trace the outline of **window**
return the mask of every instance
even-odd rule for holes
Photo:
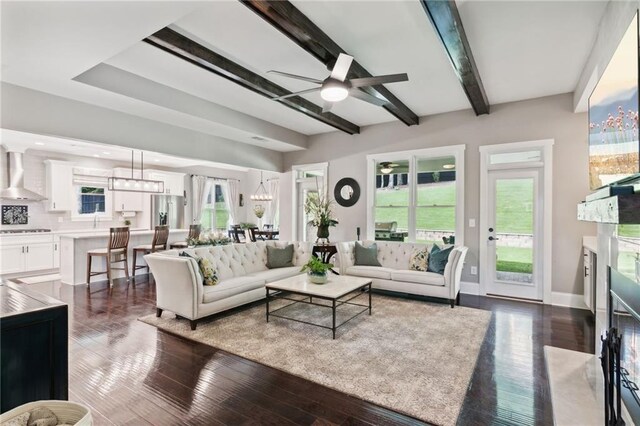
[[[367,236],[371,239],[390,241],[403,241],[424,243],[443,242],[443,238],[449,239],[455,237],[455,244],[463,244],[463,199],[464,145],[373,155],[369,156],[369,180],[375,190],[368,192],[370,209],[368,219]]]
[[[82,186],[77,186],[78,196],[77,208],[77,213],[81,215],[88,214],[106,214],[106,207],[105,188],[100,187]]]
[[[200,223],[204,229],[208,229],[222,231],[226,231],[228,226],[229,214],[225,203],[222,185],[218,184],[213,184],[207,198],[206,204],[204,207]]]

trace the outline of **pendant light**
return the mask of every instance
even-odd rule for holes
[[[256,203],[253,208],[254,213],[257,218],[261,219],[264,215],[266,209],[260,202],[267,202],[272,201],[273,197],[269,194],[264,186],[263,181],[263,172],[261,172],[261,178],[260,183],[255,193],[249,197]]]
[[[164,181],[144,179],[144,162],[143,158],[144,152],[141,151],[140,174],[140,178],[134,178],[134,152],[132,149],[131,170],[131,178],[125,177],[108,177],[108,190],[114,191],[131,192],[151,193],[158,194],[164,194]]]

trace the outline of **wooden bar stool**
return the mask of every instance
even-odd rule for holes
[[[188,234],[187,241],[194,239],[198,239],[200,235],[201,231],[201,225],[190,225]],[[189,244],[185,241],[186,242],[175,242],[170,244],[170,248],[173,249],[187,248]]]
[[[156,226],[152,242],[150,245],[140,245],[133,248],[133,262],[132,275],[135,277],[136,270],[145,268],[149,271],[148,265],[135,266],[139,252],[144,255],[159,251],[167,250],[167,242],[169,234],[169,229],[167,225],[163,225],[161,226]]]
[[[128,245],[130,234],[129,227],[117,227],[115,228],[110,228],[109,240],[108,247],[103,249],[94,249],[87,252],[87,286],[90,287],[90,278],[97,275],[106,274],[109,282],[111,284],[111,269],[124,270],[128,281],[129,280],[128,259]],[[96,272],[91,272],[92,261],[92,257],[106,257],[106,271]],[[112,263],[124,262],[124,268],[112,268]]]

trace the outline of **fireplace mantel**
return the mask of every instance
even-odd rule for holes
[[[640,224],[640,193],[626,195],[618,195],[585,202],[578,204],[578,220],[600,223],[615,224]]]

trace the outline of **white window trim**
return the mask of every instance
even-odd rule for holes
[[[297,185],[299,182],[298,174],[301,172],[323,170],[323,188],[326,194],[328,190],[328,174],[329,162],[321,162],[319,163],[314,163],[298,165],[293,165],[292,168],[292,220],[292,241],[298,241],[298,222],[297,224],[298,216],[297,206],[298,200],[298,190]]]
[[[412,187],[417,158],[429,157],[433,158],[451,156],[455,157],[456,167],[456,226],[455,231],[456,245],[464,245],[465,215],[464,203],[465,193],[464,189],[465,177],[465,144],[438,147],[367,155],[367,220],[366,239],[375,240],[375,185],[373,184],[375,177],[375,165],[377,161],[390,161],[409,160],[408,186],[412,189],[409,194],[409,214],[408,223],[410,231],[409,241],[414,243],[416,222],[415,211],[411,206],[415,206],[416,188]]]
[[[82,186],[93,187],[97,187],[99,186],[83,185],[77,185],[73,184],[72,187],[74,197],[73,202],[73,208],[71,212],[71,221],[77,222],[88,221],[93,221],[97,215],[95,213],[91,213],[83,214],[78,213],[78,200],[77,187]],[[107,190],[105,185],[105,213],[98,213],[97,216],[100,220],[113,220],[113,210],[112,191]]]
[[[487,249],[485,243],[489,235],[487,219],[488,199],[487,189],[488,173],[491,170],[506,169],[543,168],[543,194],[544,210],[542,219],[543,225],[543,236],[544,240],[542,252],[543,286],[543,304],[552,304],[552,242],[553,236],[552,229],[553,199],[553,151],[554,139],[529,141],[479,146],[480,156],[480,230],[479,258],[480,274],[479,295],[486,295],[486,284],[490,274],[482,266],[487,264]],[[542,150],[543,156],[543,162],[529,162],[510,163],[495,165],[490,165],[490,156],[494,153],[524,151],[532,148],[538,148]]]

